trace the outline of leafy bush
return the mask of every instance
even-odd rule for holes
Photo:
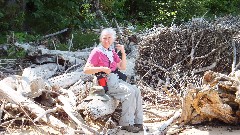
[[[18,48],[14,46],[10,47],[7,51],[8,57],[6,58],[24,58],[26,55],[27,54],[25,50],[21,48]]]
[[[73,42],[73,49],[75,50],[82,49],[90,47],[92,47],[94,44],[99,42],[99,34],[96,34],[92,32],[88,31],[82,32],[84,31],[77,31],[72,35],[74,35]]]
[[[20,33],[16,33],[14,34],[16,39],[15,40],[20,43],[24,43],[33,41],[37,40],[39,36],[32,35],[27,33],[19,32]]]

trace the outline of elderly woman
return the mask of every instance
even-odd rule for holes
[[[115,48],[119,51],[121,51],[122,57],[120,59],[113,46],[116,38],[116,32],[111,28],[107,28],[102,30],[100,37],[100,44],[92,50],[90,55],[84,68],[84,73],[89,74],[94,74],[97,76],[99,85],[103,86],[108,94],[119,100],[122,104],[122,112],[119,124],[122,128],[120,129],[126,130],[130,132],[136,133],[143,130],[143,116],[142,99],[140,90],[136,87],[126,82],[119,78],[118,74],[117,69],[122,70],[126,70],[126,55],[125,50],[123,45],[117,44],[116,43]]]

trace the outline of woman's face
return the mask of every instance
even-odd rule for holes
[[[109,48],[110,47],[114,40],[112,35],[108,33],[106,33],[102,35],[101,40],[101,44],[104,46],[102,47]]]

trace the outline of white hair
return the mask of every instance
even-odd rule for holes
[[[101,39],[104,34],[108,34],[112,35],[114,42],[116,38],[116,31],[112,28],[107,28],[103,29],[100,35],[100,41]]]

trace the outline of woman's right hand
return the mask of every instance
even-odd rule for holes
[[[111,73],[111,69],[107,67],[102,67],[102,72],[106,72],[104,73],[109,74]]]

